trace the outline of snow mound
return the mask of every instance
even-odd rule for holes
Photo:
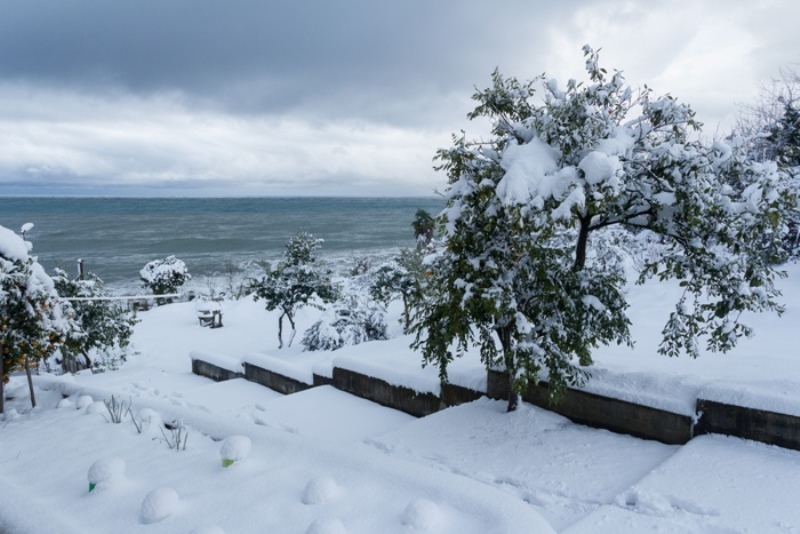
[[[442,519],[442,515],[438,506],[429,500],[421,499],[410,502],[404,511],[402,517],[402,524],[413,528],[417,530],[432,531],[436,530]]]
[[[160,416],[157,412],[150,408],[144,408],[138,411],[138,419],[141,423],[143,428],[152,429],[157,429],[163,425],[162,420]]]
[[[86,407],[85,414],[103,414],[106,410],[105,404],[101,401],[94,401]]]
[[[76,404],[76,408],[79,410],[86,408],[92,404],[94,400],[91,396],[87,395],[82,395],[77,399]]]
[[[0,414],[0,415],[3,415],[5,421],[10,421],[19,417],[19,414],[16,409],[12,408],[6,408],[4,414]]]
[[[317,477],[309,481],[304,488],[301,499],[304,504],[309,505],[322,504],[330,501],[334,499],[339,495],[341,490],[333,479],[329,477]]]
[[[203,526],[197,527],[191,530],[188,534],[226,534],[222,528],[215,525],[205,525]]]
[[[72,401],[68,398],[64,398],[59,401],[57,405],[57,408],[62,409],[70,408],[74,405]]]
[[[316,519],[306,530],[306,534],[347,534],[344,526],[339,519],[332,518]]]
[[[173,514],[177,509],[179,502],[178,494],[172,488],[162,487],[151,491],[145,498],[142,503],[140,510],[140,519],[143,524],[150,524],[160,521]]]
[[[244,460],[248,456],[252,444],[249,437],[240,435],[234,435],[236,436],[231,436],[224,441],[220,449],[220,455],[223,462],[223,466],[227,467],[233,463]]]
[[[126,466],[124,459],[114,457],[96,460],[88,470],[87,477],[90,484],[90,491],[97,489],[98,491],[107,489],[112,486],[118,481],[123,479]]]

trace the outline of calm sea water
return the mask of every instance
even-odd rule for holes
[[[173,255],[184,261],[193,277],[192,285],[207,283],[204,279],[217,276],[231,267],[242,273],[257,260],[273,261],[280,257],[288,238],[300,231],[305,231],[325,240],[320,255],[342,269],[356,256],[372,256],[378,259],[392,257],[400,248],[414,246],[412,222],[418,208],[436,215],[444,205],[440,198],[220,198],[208,199],[162,198],[80,198],[0,197],[0,225],[18,232],[23,224],[32,222],[35,226],[25,237],[33,243],[33,252],[49,273],[58,265],[70,273],[77,273],[77,259],[83,259],[87,270],[96,274],[115,292],[140,288],[138,271],[149,261]]]

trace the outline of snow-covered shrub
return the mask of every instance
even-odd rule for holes
[[[64,372],[75,372],[83,368],[90,368],[94,370],[117,369],[121,363],[126,361],[131,348],[130,339],[133,333],[133,327],[137,321],[134,313],[130,312],[117,301],[109,300],[110,293],[105,290],[103,281],[92,273],[87,273],[85,279],[72,279],[61,269],[56,268],[53,280],[57,292],[60,297],[79,300],[71,300],[75,320],[81,327],[80,335],[69,336],[61,347],[61,358],[55,361],[62,366]],[[77,359],[76,355],[82,355],[84,363]]]
[[[93,463],[88,472],[87,476],[89,483],[89,491],[106,489],[123,478],[126,465],[124,459],[113,457],[98,460]]]
[[[3,413],[3,386],[13,368],[23,366],[30,373],[30,362],[37,362],[50,356],[68,338],[81,336],[81,330],[73,318],[74,313],[69,303],[59,298],[52,280],[33,256],[29,256],[30,244],[12,231],[0,225],[0,413]],[[31,387],[31,402],[35,407],[35,398]],[[28,231],[33,225],[26,225]]]
[[[235,463],[244,460],[248,455],[251,448],[251,440],[247,436],[236,435],[227,438],[223,443],[220,449],[220,454],[223,467],[229,467]]]
[[[311,326],[304,334],[302,341],[305,350],[310,351],[324,350],[333,351],[345,346],[355,345],[368,341],[388,339],[387,326],[383,310],[377,304],[357,295],[351,295],[346,300],[335,303],[331,308],[324,313],[322,318]]]
[[[185,263],[174,256],[169,256],[164,259],[151,261],[140,271],[140,278],[145,288],[151,290],[154,295],[162,295],[173,294],[177,292],[178,288],[191,278]],[[156,299],[159,305],[172,302],[172,297]]]

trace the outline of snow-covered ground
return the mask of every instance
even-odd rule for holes
[[[24,377],[15,376],[7,388],[6,419],[0,422],[0,529],[1,533],[174,532],[382,533],[387,532],[477,533],[562,532],[800,532],[800,519],[795,502],[800,492],[800,452],[721,436],[702,436],[683,446],[672,446],[580,426],[552,413],[526,404],[513,414],[504,414],[504,403],[483,399],[418,419],[325,386],[286,396],[242,380],[217,383],[191,374],[189,353],[196,350],[234,363],[246,359],[276,362],[301,377],[329,373],[333,365],[356,369],[423,391],[437,391],[436,369],[422,367],[403,336],[328,353],[303,353],[300,345],[277,351],[277,318],[258,303],[244,300],[223,303],[225,328],[200,328],[192,303],[173,304],[142,313],[133,340],[139,353],[118,371],[69,377],[37,376],[37,408],[31,411]],[[800,269],[790,265],[791,276],[783,284],[787,312],[782,319],[767,315],[752,318],[757,334],[730,354],[705,354],[699,359],[669,359],[656,354],[658,335],[676,294],[674,286],[655,284],[630,289],[636,349],[611,347],[598,351],[589,390],[690,414],[697,395],[800,414],[800,366],[793,350],[792,330],[800,317]],[[468,357],[453,367],[452,381],[479,389],[486,376],[477,360]],[[129,405],[141,432],[128,415],[114,425],[103,402],[113,396]],[[306,308],[298,319],[298,332],[311,325],[318,312]],[[173,448],[179,431],[186,438],[185,450]],[[175,421],[175,432],[162,425]]]

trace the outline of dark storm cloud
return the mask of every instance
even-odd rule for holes
[[[534,46],[541,28],[550,15],[539,2],[503,2],[490,6],[484,2],[380,1],[373,0],[280,2],[190,0],[129,2],[25,0],[0,3],[0,73],[4,78],[78,87],[116,87],[139,93],[176,90],[203,103],[246,112],[275,112],[283,109],[328,114],[384,115],[386,120],[407,119],[418,95],[426,95],[429,101],[454,92],[467,93],[503,59],[503,48],[513,57],[519,44]],[[395,99],[405,99],[411,109],[394,110]],[[420,104],[419,113],[433,112]]]

